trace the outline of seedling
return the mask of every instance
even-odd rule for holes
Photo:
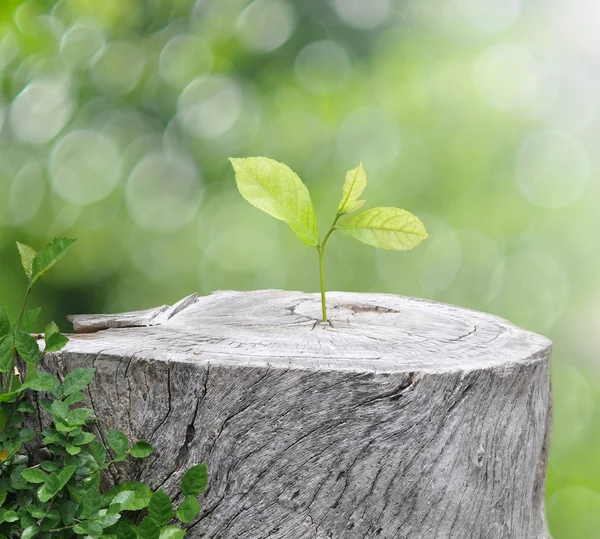
[[[235,172],[236,182],[241,195],[251,204],[272,216],[287,223],[300,240],[318,250],[322,311],[323,322],[327,322],[327,310],[325,292],[324,263],[324,253],[327,242],[332,233],[338,229],[344,233],[364,243],[382,249],[402,251],[411,249],[428,237],[422,222],[415,216],[405,210],[393,207],[377,207],[354,213],[364,205],[365,201],[359,199],[367,183],[367,177],[361,163],[354,169],[347,172],[342,190],[342,197],[329,230],[321,240],[314,210],[307,187],[298,176],[286,165],[265,157],[251,157],[249,158],[230,158]]]

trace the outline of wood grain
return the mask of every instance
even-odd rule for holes
[[[128,463],[112,474],[115,481],[134,473],[153,487],[162,486],[174,494],[186,467],[206,460],[211,478],[200,518],[191,525],[188,537],[210,539],[549,539],[544,512],[544,485],[550,426],[549,341],[493,316],[448,305],[390,295],[328,293],[330,324],[319,323],[320,305],[318,295],[268,290],[249,292],[219,292],[206,297],[190,296],[175,306],[122,315],[70,317],[78,331],[64,351],[48,356],[48,367],[60,375],[77,366],[95,366],[98,373],[90,388],[90,404],[97,412],[101,437],[112,427],[124,430],[132,439],[147,439],[157,452],[135,469]]]

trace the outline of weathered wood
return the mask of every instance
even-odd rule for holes
[[[48,356],[48,367],[59,374],[78,366],[94,366],[99,371],[90,389],[90,402],[101,419],[100,434],[115,426],[133,438],[150,440],[157,454],[143,462],[139,475],[152,486],[174,491],[185,468],[202,460],[209,464],[210,482],[199,520],[191,525],[189,537],[212,539],[244,538],[249,539],[548,539],[543,504],[550,415],[549,341],[493,316],[437,303],[388,295],[328,293],[330,324],[319,323],[319,296],[295,292],[259,291],[255,292],[220,292],[207,297],[190,296],[173,308],[101,317],[71,317],[77,330],[89,333],[74,336],[65,351]]]

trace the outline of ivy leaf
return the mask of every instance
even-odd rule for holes
[[[146,516],[138,527],[138,535],[139,539],[159,539],[160,535],[160,529],[158,525],[154,521],[147,517]]]
[[[36,468],[27,468],[21,472],[22,477],[27,481],[31,483],[42,483],[46,482],[47,474],[40,469]]]
[[[270,215],[287,223],[301,241],[310,246],[317,246],[319,242],[319,232],[315,214],[308,190],[299,177],[287,166],[274,160],[263,157],[252,157],[250,158],[230,158],[235,172],[237,187],[243,197],[251,204]]]
[[[194,496],[187,496],[181,503],[178,508],[176,513],[177,517],[180,521],[184,523],[188,523],[192,521],[196,518],[199,513],[201,508],[199,503]]]
[[[147,457],[153,453],[153,448],[148,442],[144,441],[138,441],[130,450],[130,455],[135,458],[143,458]]]
[[[37,253],[34,249],[27,245],[23,244],[19,242],[16,242],[18,251],[20,255],[22,266],[27,277],[31,280],[32,274],[32,264],[35,257]]]
[[[92,487],[86,490],[85,495],[83,498],[82,506],[82,516],[83,516],[89,519],[96,517],[98,513],[102,507],[102,502],[101,497],[97,489]]]
[[[67,405],[63,402],[58,400],[52,401],[51,409],[51,413],[54,419],[56,418],[66,420],[69,413],[69,409]]]
[[[21,388],[22,389],[28,388],[33,390],[42,392],[49,391],[54,392],[60,385],[59,381],[53,374],[47,373],[39,372],[36,377],[25,382]]]
[[[61,515],[64,524],[68,526],[72,524],[74,520],[77,510],[80,506],[75,502],[70,500],[66,500],[59,505],[59,511]]]
[[[1,304],[0,306],[0,337],[3,337],[9,334],[11,326],[10,321],[7,314]]]
[[[31,332],[38,318],[42,308],[37,308],[35,309],[28,310],[24,313],[21,324],[21,329],[26,332]]]
[[[62,393],[65,397],[71,395],[86,387],[92,380],[96,372],[94,368],[77,368],[68,373],[63,380],[62,389]]]
[[[57,238],[43,247],[35,256],[31,264],[31,284],[35,283],[38,279],[56,264],[68,251],[75,241],[74,239],[66,238]]]
[[[68,342],[68,338],[60,333],[58,326],[54,322],[50,322],[46,327],[45,332],[45,352],[49,353],[58,351],[62,349]]]
[[[138,536],[132,524],[125,521],[120,520],[110,529],[115,531],[114,532],[117,539],[137,539]]]
[[[102,496],[104,506],[109,505],[113,502],[122,504],[122,509],[129,511],[137,511],[146,508],[153,494],[150,488],[143,483],[135,481],[129,481],[118,484]],[[133,497],[128,495],[121,500],[118,496],[125,492],[133,492]]]
[[[196,496],[202,494],[206,489],[208,482],[208,477],[206,464],[203,463],[196,465],[187,470],[182,479],[181,489],[184,496]]]
[[[367,183],[367,177],[361,162],[355,169],[351,170],[346,173],[345,182],[342,189],[342,198],[338,206],[337,213],[341,215],[350,213],[360,208],[366,202],[363,200],[358,200],[365,188]]]
[[[185,535],[185,531],[177,526],[167,526],[162,528],[159,539],[183,539]]]
[[[173,517],[173,508],[170,497],[168,495],[163,489],[160,489],[155,492],[150,500],[148,507],[148,516],[159,526],[165,526]]]
[[[80,391],[76,391],[67,397],[64,401],[68,406],[79,402],[85,399],[86,395]]]
[[[108,435],[107,440],[110,447],[114,452],[116,456],[115,460],[119,461],[124,459],[126,457],[128,446],[128,440],[126,436],[120,431],[114,429],[110,429]]]
[[[30,539],[36,536],[40,528],[36,525],[31,525],[24,529],[22,533],[21,534],[21,539]]]
[[[383,249],[404,251],[411,249],[428,237],[424,226],[417,217],[404,210],[391,207],[376,207],[342,218],[337,226],[342,232],[366,244]]]
[[[15,332],[15,343],[18,353],[25,362],[31,365],[36,365],[39,363],[40,355],[40,351],[37,342],[30,334],[20,330]]]
[[[0,339],[0,372],[8,373],[12,365],[14,342],[12,332]]]
[[[104,465],[106,461],[106,450],[104,446],[100,443],[96,441],[92,441],[89,445],[90,452],[99,465]]]

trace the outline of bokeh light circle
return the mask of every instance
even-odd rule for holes
[[[49,169],[50,177],[53,190],[64,200],[73,204],[86,205],[100,201],[111,193],[119,180],[121,168],[119,152],[114,142],[103,134],[90,130],[78,130],[68,134],[55,145],[50,158]]]
[[[73,112],[73,105],[70,94],[68,83],[63,77],[54,77],[35,79],[20,93],[16,96],[10,108],[9,118],[12,129],[16,136],[22,141],[37,145],[46,143],[54,138],[63,128],[69,120]]]
[[[383,109],[374,107],[369,107],[356,110],[341,123],[338,135],[338,146],[345,165],[352,168],[361,160],[365,168],[370,171],[378,170],[392,163],[399,154],[401,147],[401,134],[400,129],[390,113]]]
[[[177,87],[184,87],[193,79],[210,72],[213,62],[213,55],[210,47],[205,41],[198,37],[193,35],[180,35],[171,39],[165,46],[161,52],[159,59],[159,71],[162,78],[171,84]]]
[[[215,138],[229,131],[240,116],[242,109],[242,91],[238,84],[231,78],[220,75],[211,75],[193,80],[184,90],[179,99],[177,109],[178,121],[186,131],[195,136],[210,138]]]
[[[101,28],[90,23],[84,22],[76,24],[67,30],[62,37],[60,44],[60,54],[68,63],[74,66],[81,67],[88,66],[94,56],[104,47],[106,40],[104,33]]]
[[[584,191],[590,179],[590,160],[587,152],[583,145],[571,134],[556,130],[543,130],[533,134],[524,141],[518,151],[515,170],[515,180],[521,192],[532,204],[545,208],[559,208],[567,205],[578,199]]]
[[[587,438],[593,427],[595,412],[594,397],[588,382],[581,372],[573,365],[561,363],[554,366],[553,371],[554,385],[553,389],[555,401],[553,412],[553,425],[552,454],[554,470],[560,475],[569,475],[567,470],[572,451]],[[560,464],[564,461],[565,465]]]
[[[257,52],[268,53],[278,48],[288,40],[294,30],[295,20],[295,15],[292,7],[289,3],[282,0],[256,0],[242,11],[237,20],[236,28],[238,37],[246,47]]]
[[[387,20],[390,14],[391,5],[389,0],[332,0],[332,5],[337,15],[345,24],[358,29],[372,29],[379,26]]]
[[[519,45],[511,44],[497,44],[487,49],[477,57],[473,67],[473,74],[476,90],[482,99],[495,108],[508,111],[526,107],[534,102],[540,85],[540,75],[534,58],[528,51]]]
[[[334,41],[324,40],[307,44],[297,55],[294,66],[296,78],[303,88],[314,94],[326,94],[343,88],[346,84],[349,72],[350,62],[348,54],[344,48]]]
[[[118,94],[126,94],[130,92],[138,85],[144,69],[145,57],[143,52],[138,45],[130,41],[117,41],[107,44],[95,58],[91,68],[92,77],[95,83],[99,88]]]
[[[486,34],[495,34],[507,29],[516,21],[520,14],[521,10],[521,0],[458,0],[457,5],[461,13],[472,28],[481,33]]]
[[[440,235],[429,238],[422,248],[422,253],[419,266],[419,281],[421,292],[425,297],[434,298],[449,287],[454,281],[461,266],[462,256],[461,244],[455,231],[451,229]]]
[[[127,182],[125,195],[128,209],[131,217],[138,227],[148,231],[163,232],[173,232],[183,227],[193,220],[197,213],[203,192],[200,174],[193,160],[181,153],[165,150],[145,155],[131,173]]]

